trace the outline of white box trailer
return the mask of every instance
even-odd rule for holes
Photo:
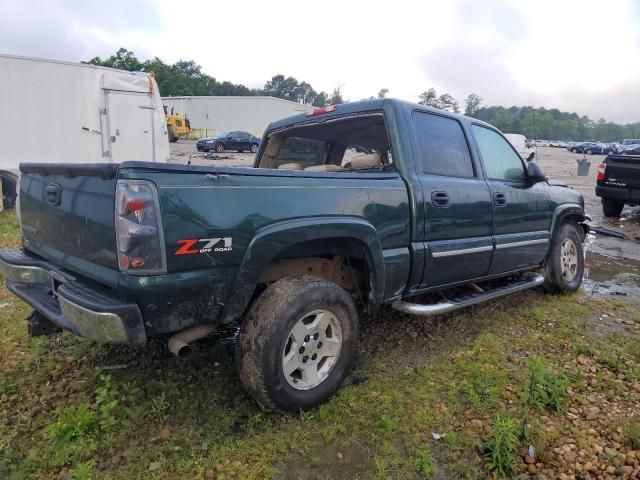
[[[85,64],[4,55],[0,55],[0,167],[5,205],[15,202],[15,188],[20,162],[50,163],[118,163],[128,160],[137,160],[167,162],[170,157],[165,116],[159,91],[152,74],[141,72],[131,72]]]

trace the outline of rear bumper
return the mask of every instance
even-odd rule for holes
[[[615,200],[627,203],[632,203],[636,204],[640,203],[640,189],[635,189],[620,187],[613,187],[598,185],[596,187],[596,196],[607,199]]]
[[[16,249],[0,249],[0,273],[5,279],[7,288],[56,325],[75,334],[100,343],[123,343],[143,345],[147,342],[141,314],[137,304],[116,299],[111,292],[96,286],[91,286],[85,283],[43,259],[25,251]]]

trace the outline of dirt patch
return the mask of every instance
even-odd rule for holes
[[[323,444],[315,448],[308,455],[300,455],[285,464],[281,465],[281,472],[276,478],[280,480],[308,480],[350,479],[359,478],[364,479],[372,477],[372,470],[373,452],[365,445],[357,441],[349,444]]]

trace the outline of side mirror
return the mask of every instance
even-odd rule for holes
[[[527,166],[527,178],[530,183],[533,184],[547,181],[547,177],[544,174],[539,166],[535,161],[530,161]]]

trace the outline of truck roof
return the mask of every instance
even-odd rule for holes
[[[127,74],[139,76],[148,76],[150,72],[136,71],[129,71],[87,63],[58,60],[24,56],[5,54],[0,54],[0,58],[38,62],[43,62],[71,66],[89,68],[101,70],[106,70],[123,74]]]
[[[487,123],[477,119],[454,113],[415,103],[393,98],[386,98],[382,99],[370,99],[339,104],[335,111],[321,114],[321,118],[325,119],[337,117],[347,114],[352,114],[369,111],[382,110],[384,104],[395,104],[402,109],[410,111],[417,109],[428,111],[453,117],[465,122],[472,122],[495,129],[495,127]],[[275,121],[269,124],[266,131],[311,121],[315,118],[305,113],[301,113]]]

